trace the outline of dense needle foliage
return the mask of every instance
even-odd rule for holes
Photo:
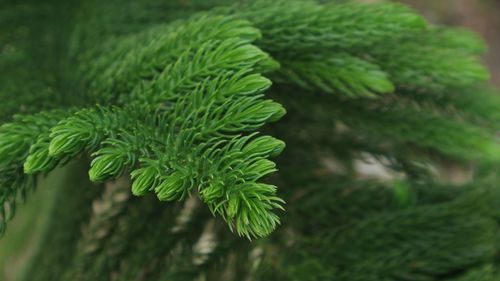
[[[467,30],[431,25],[409,7],[393,3],[365,4],[354,1],[269,0],[248,1],[208,0],[174,1],[160,0],[16,1],[5,0],[0,11],[0,217],[0,233],[5,232],[21,201],[28,201],[40,178],[57,168],[65,170],[67,181],[55,191],[56,197],[35,253],[20,280],[275,280],[418,281],[423,280],[498,281],[500,198],[495,172],[500,156],[500,145],[495,135],[500,125],[500,95],[488,84],[489,74],[479,58],[486,48],[480,38]],[[458,183],[447,181],[444,170],[449,166],[459,167],[469,178]],[[374,174],[366,173],[366,161],[382,171]],[[84,170],[94,186],[81,178]]]

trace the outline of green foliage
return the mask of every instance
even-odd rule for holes
[[[432,25],[406,6],[392,3],[364,4],[347,1],[280,0],[276,1],[159,1],[89,1],[78,3],[51,0],[47,5],[28,0],[26,7],[10,3],[2,13],[9,20],[20,14],[34,16],[6,24],[0,57],[0,98],[8,101],[1,108],[0,147],[0,234],[13,214],[17,203],[35,186],[36,178],[70,162],[91,157],[88,178],[106,187],[61,187],[52,209],[52,217],[24,280],[334,280],[494,280],[498,275],[498,189],[491,184],[500,153],[496,132],[500,105],[497,92],[485,82],[490,76],[478,58],[485,50],[484,42],[471,32]],[[471,171],[473,182],[456,186],[443,183],[438,170],[450,162]],[[389,176],[376,179],[361,168],[368,157]],[[82,166],[65,176],[81,182]],[[228,233],[227,229],[251,240],[271,236],[251,243]],[[68,15],[60,19],[43,15],[64,12]],[[489,170],[475,173],[475,163]],[[37,46],[50,51],[44,58]],[[18,31],[27,25],[28,34]],[[18,65],[10,72],[3,69]]]
[[[469,198],[455,202],[390,214],[383,213],[361,221],[352,225],[347,225],[345,230],[339,230],[340,234],[334,235],[327,233],[320,235],[309,244],[301,246],[302,249],[311,249],[313,256],[305,256],[300,258],[301,262],[311,262],[311,259],[317,259],[321,264],[323,260],[337,261],[335,265],[338,269],[331,272],[331,276],[323,275],[327,272],[318,272],[317,277],[301,280],[319,280],[323,278],[339,278],[339,280],[383,280],[387,278],[406,278],[410,280],[418,280],[431,276],[438,276],[473,265],[478,262],[490,260],[496,255],[496,244],[497,225],[492,214],[476,212],[483,206],[472,206],[477,203]],[[329,245],[331,250],[327,250],[320,245]],[[474,210],[474,216],[469,214],[470,209]],[[417,229],[426,229],[426,231],[414,231]],[[367,232],[373,235],[361,235]],[[316,251],[322,249],[321,253]],[[446,224],[441,223],[445,220]]]
[[[100,181],[120,176],[127,167],[132,169],[132,190],[136,195],[155,190],[160,200],[175,200],[185,198],[196,185],[203,199],[214,213],[220,213],[238,233],[249,237],[266,235],[275,228],[279,218],[270,212],[282,202],[275,195],[275,188],[269,185],[255,183],[262,177],[274,171],[274,164],[265,159],[269,154],[256,153],[244,148],[250,137],[241,137],[240,132],[254,131],[266,123],[276,121],[284,115],[285,111],[280,105],[270,100],[263,100],[262,92],[270,86],[271,82],[257,73],[275,69],[277,65],[268,55],[248,42],[258,38],[259,33],[246,22],[236,20],[234,24],[229,25],[229,18],[216,16],[196,18],[182,25],[193,34],[203,34],[203,29],[218,22],[222,30],[214,29],[216,33],[200,37],[195,49],[185,49],[193,39],[184,31],[162,38],[158,43],[131,49],[119,65],[113,64],[103,72],[110,73],[115,79],[92,80],[93,85],[102,85],[103,92],[122,92],[114,87],[123,87],[132,93],[130,97],[120,97],[121,103],[138,105],[114,106],[83,109],[64,119],[52,128],[48,138],[44,135],[33,148],[25,167],[29,173],[50,171],[54,166],[52,162],[74,157],[85,150],[97,156],[89,173],[92,180]],[[143,73],[139,76],[135,70],[128,74],[135,67],[145,67],[147,62],[156,62],[158,53],[169,53],[173,60],[169,63],[168,57],[164,58],[165,69],[155,75]],[[146,137],[142,139],[134,138],[136,145],[129,145],[123,140],[132,140],[126,134],[131,131]],[[139,83],[133,81],[130,77],[152,77]],[[148,71],[156,70],[159,66],[147,66]],[[53,159],[47,164],[47,156]],[[108,146],[99,149],[103,144]]]
[[[331,94],[340,93],[350,97],[375,97],[379,94],[393,93],[395,89],[394,85],[389,79],[387,74],[376,65],[348,54],[337,54],[333,57],[329,58],[318,57],[301,61],[292,61],[283,65],[283,70],[277,75],[276,80],[283,83],[293,83],[305,89],[312,90],[319,89],[324,92]]]
[[[354,3],[320,5],[312,1],[287,1],[279,0],[271,4],[267,1],[255,1],[242,7],[234,8],[234,10],[243,9],[238,15],[250,21],[263,32],[263,38],[258,42],[264,49],[279,57],[286,56],[292,59],[294,55],[313,54],[317,51],[324,52],[352,51],[366,49],[385,41],[389,38],[393,39],[405,37],[410,33],[424,29],[426,24],[423,18],[404,5],[390,3],[377,5],[370,5]]]

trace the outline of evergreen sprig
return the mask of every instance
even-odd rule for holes
[[[261,184],[251,185],[263,176],[276,170],[261,155],[243,154],[241,150],[248,137],[241,138],[241,132],[252,132],[268,122],[276,121],[284,115],[285,111],[280,105],[270,100],[263,100],[262,92],[270,87],[271,82],[257,73],[275,69],[278,65],[268,55],[248,42],[259,37],[258,31],[245,22],[236,20],[234,24],[229,26],[227,18],[217,16],[196,18],[179,25],[194,34],[202,34],[199,29],[215,22],[223,25],[216,35],[206,37],[206,41],[192,49],[182,50],[183,38],[189,42],[193,39],[184,32],[169,36],[152,45],[131,50],[120,63],[144,67],[144,61],[158,59],[153,54],[167,50],[175,60],[170,63],[165,57],[165,69],[148,79],[141,74],[143,81],[135,86],[127,86],[131,81],[128,75],[119,68],[130,72],[131,67],[111,65],[110,71],[117,77],[123,75],[124,80],[114,79],[113,84],[130,90],[129,97],[121,96],[122,103],[133,103],[122,107],[104,106],[83,109],[64,119],[51,128],[49,136],[43,135],[32,149],[25,166],[27,173],[47,172],[54,168],[56,161],[72,158],[84,151],[96,155],[89,173],[92,180],[100,181],[121,176],[127,167],[134,170],[131,174],[133,180],[132,189],[135,194],[142,194],[146,191],[155,191],[161,200],[173,200],[185,198],[196,185],[203,195],[208,193],[209,188],[216,189],[203,197],[214,213],[220,213],[240,234],[249,237],[267,235],[276,225],[279,219],[270,212],[282,202],[276,197],[274,188]],[[235,180],[248,181],[248,185],[238,185],[226,191],[227,178],[233,178],[231,182]],[[251,215],[249,210],[245,211],[238,200],[244,200],[257,215]],[[237,167],[237,163],[245,158],[250,166]],[[228,175],[220,174],[226,169],[235,169],[233,174]],[[131,131],[145,138],[130,138]],[[103,81],[104,92],[118,92],[108,88]],[[140,64],[134,59],[126,59],[132,56],[142,58]],[[232,38],[217,40],[218,36]],[[136,141],[135,145],[124,141]],[[149,71],[157,69],[151,65]],[[220,155],[223,151],[229,155]]]
[[[91,158],[88,176],[93,183],[130,180],[131,193],[143,198],[128,199],[126,188],[116,193],[108,187],[101,197],[96,190],[76,191],[84,197],[72,196],[70,188],[60,189],[52,214],[62,223],[51,222],[43,237],[44,245],[39,250],[26,280],[51,280],[55,278],[91,280],[141,280],[166,277],[178,280],[207,279],[225,261],[227,276],[270,279],[299,280],[493,280],[499,274],[493,269],[498,255],[498,214],[493,209],[499,198],[494,188],[484,189],[485,180],[457,187],[436,183],[440,160],[469,166],[474,162],[497,167],[500,151],[497,137],[499,100],[496,91],[487,85],[489,74],[478,58],[486,50],[483,41],[468,31],[431,25],[409,7],[393,3],[365,4],[342,1],[285,0],[271,1],[140,1],[91,1],[76,5],[70,1],[63,6],[36,4],[45,23],[39,27],[28,19],[19,19],[17,25],[30,27],[32,31],[50,30],[48,39],[7,32],[8,45],[0,54],[0,98],[18,96],[2,106],[0,137],[0,233],[14,213],[16,202],[35,186],[35,178],[84,155]],[[267,236],[276,229],[286,200],[289,211],[282,215],[287,226],[278,230],[268,243],[245,244],[225,234],[209,214],[220,216],[234,233],[252,239]],[[367,155],[388,171],[388,180],[366,180],[358,167]],[[205,234],[217,240],[205,254],[207,261],[196,265],[194,247]],[[66,9],[72,11],[62,24],[42,12],[49,10],[57,14]],[[15,6],[3,13],[11,20],[24,8]],[[57,52],[43,59],[42,49]],[[56,245],[66,252],[47,253]],[[102,208],[90,212],[91,201]],[[35,274],[49,264],[54,264],[50,270]],[[287,256],[272,256],[285,248]],[[283,152],[287,145],[286,156],[270,161]],[[486,165],[481,175],[492,175]],[[73,216],[58,208],[65,208],[77,214]],[[37,16],[36,7],[25,11]],[[27,114],[9,117],[14,112]],[[84,232],[77,226],[84,222]]]

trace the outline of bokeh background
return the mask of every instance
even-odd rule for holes
[[[448,25],[463,26],[478,32],[488,42],[489,50],[484,59],[490,68],[492,75],[492,80],[495,85],[500,86],[500,1],[496,0],[403,0],[399,1],[405,3],[415,8],[425,15],[431,22]]]

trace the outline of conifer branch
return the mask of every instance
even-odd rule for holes
[[[86,165],[85,156],[92,157],[90,167],[54,170],[56,189],[41,241],[24,281],[70,280],[97,281],[228,279],[269,280],[403,280],[492,281],[498,279],[498,188],[484,188],[497,180],[500,145],[496,136],[500,114],[500,100],[486,82],[489,74],[479,57],[487,50],[483,41],[468,31],[429,24],[418,13],[403,5],[391,3],[366,4],[349,1],[282,0],[270,1],[191,0],[187,1],[135,0],[44,1],[26,0],[22,4],[8,3],[1,13],[0,92],[0,132],[0,234],[14,213],[17,202],[36,186],[36,179],[71,161]],[[468,168],[464,184],[440,183],[440,164],[447,163]],[[104,188],[88,186],[87,177],[93,182],[103,182]],[[253,240],[273,233],[272,237],[250,242],[236,235]],[[198,247],[208,235],[209,248]],[[275,159],[286,147],[287,154]],[[386,177],[363,169],[374,169]],[[280,212],[287,201],[287,213]]]

